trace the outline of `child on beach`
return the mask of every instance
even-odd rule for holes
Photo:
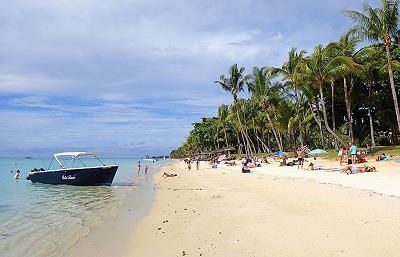
[[[196,169],[199,170],[199,167],[200,163],[198,159],[196,161]]]
[[[344,156],[344,152],[343,148],[340,148],[338,154],[340,166],[342,166],[343,156]]]
[[[188,171],[192,170],[191,169],[191,162],[189,159],[187,163],[188,164],[187,168],[188,166]]]

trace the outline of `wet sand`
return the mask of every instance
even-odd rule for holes
[[[240,167],[226,167],[222,164],[216,169],[210,169],[209,165],[202,163],[200,171],[186,172],[183,161],[163,168],[161,172],[155,175],[156,189],[156,199],[151,211],[135,226],[123,257],[170,256],[303,256],[398,256],[400,251],[398,240],[400,236],[400,199],[386,194],[397,195],[398,179],[397,164],[379,164],[380,173],[347,175],[334,172],[312,171],[299,171],[293,167],[278,167],[274,164],[255,169],[249,174],[240,174]],[[178,177],[162,178],[162,171],[177,173]],[[326,166],[335,164],[327,161]]]

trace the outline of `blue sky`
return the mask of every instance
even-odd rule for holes
[[[360,9],[362,1],[356,0],[286,0],[243,1],[213,0],[192,1],[120,0],[101,1],[87,0],[33,1],[31,0],[0,1],[0,102],[0,156],[47,154],[55,151],[80,150],[97,151],[106,156],[142,156],[148,154],[167,154],[182,143],[190,130],[192,123],[205,116],[214,115],[218,105],[231,102],[230,96],[212,83],[234,63],[245,66],[249,72],[255,66],[278,66],[283,63],[290,48],[295,47],[310,52],[317,43],[325,43],[335,40],[351,26],[350,22],[340,11],[346,9]]]

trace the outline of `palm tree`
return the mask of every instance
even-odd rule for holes
[[[348,60],[352,62],[350,66],[345,64],[338,67],[337,72],[333,72],[331,77],[331,81],[332,91],[333,91],[334,84],[332,81],[339,76],[343,78],[344,92],[346,106],[347,116],[349,128],[349,135],[352,141],[354,141],[353,128],[352,123],[352,119],[351,104],[349,98],[349,93],[347,81],[347,76],[355,72],[357,67],[353,57],[355,52],[355,49],[360,40],[359,38],[354,36],[354,28],[343,35],[338,42],[335,42],[328,45],[327,49],[330,49],[334,55],[341,56],[345,56],[349,58]],[[332,94],[332,110],[334,110],[334,105],[333,107],[334,99]],[[334,119],[334,112],[333,114],[333,121]]]
[[[225,146],[229,148],[229,144],[227,136],[228,122],[229,108],[228,106],[223,104],[224,105],[219,106],[218,111],[218,117],[217,115],[218,121],[218,127],[221,128],[224,134]]]
[[[283,76],[283,80],[289,82],[285,85],[292,87],[295,92],[296,100],[296,108],[297,112],[300,108],[300,105],[298,93],[298,88],[300,80],[300,70],[302,63],[304,60],[304,56],[306,52],[304,51],[297,52],[297,48],[292,48],[289,52],[289,56],[288,61],[283,64],[281,68],[271,68],[270,71],[272,75],[279,75]],[[300,134],[300,142],[303,147],[304,142],[301,132]],[[301,126],[300,129],[301,131]]]
[[[313,54],[305,60],[305,64],[303,68],[303,78],[308,80],[319,88],[320,98],[320,102],[322,107],[323,119],[324,124],[327,130],[335,139],[344,144],[343,140],[332,130],[328,122],[323,91],[323,87],[325,83],[329,81],[332,76],[332,73],[337,73],[337,69],[343,65],[352,66],[352,61],[348,57],[342,56],[337,56],[333,58],[330,58],[330,54],[328,50],[324,48],[320,44],[315,47]]]
[[[360,77],[366,81],[368,88],[368,114],[370,126],[371,143],[373,147],[376,145],[375,141],[374,132],[373,119],[371,110],[372,108],[372,87],[375,82],[376,78],[379,77],[379,72],[383,67],[380,50],[376,47],[372,46],[370,47],[364,48],[357,52],[355,56],[361,65],[362,68],[358,74]]]
[[[381,0],[382,4],[382,8],[372,8],[369,4],[365,3],[363,5],[363,13],[355,11],[349,10],[344,11],[345,14],[357,24],[355,28],[356,31],[362,38],[370,40],[372,42],[383,42],[385,48],[388,67],[388,72],[389,78],[397,121],[399,132],[400,130],[400,114],[397,96],[393,74],[392,59],[391,50],[390,50],[392,39],[398,32],[399,13],[398,8],[399,0]]]
[[[250,151],[250,146],[248,138],[243,127],[239,112],[240,112],[240,105],[238,102],[238,94],[243,91],[245,83],[248,77],[243,75],[245,69],[244,67],[238,68],[237,64],[235,64],[230,67],[229,72],[229,77],[225,77],[224,75],[221,75],[219,80],[214,82],[221,86],[224,90],[230,92],[233,98],[234,102],[233,106],[236,110],[237,120],[238,118],[239,127],[244,144],[245,151],[247,156],[251,156],[252,154]]]
[[[273,95],[272,93],[276,88],[271,85],[270,77],[266,68],[261,68],[255,67],[253,70],[253,74],[250,79],[247,83],[249,92],[250,91],[254,99],[260,106],[264,111],[268,120],[268,122],[271,128],[280,151],[283,151],[283,147],[281,139],[279,137],[274,124],[267,110],[270,105],[271,100]]]

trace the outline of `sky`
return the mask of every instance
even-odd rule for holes
[[[198,121],[203,117],[215,115],[217,106],[231,103],[231,96],[213,83],[222,74],[227,74],[230,65],[236,63],[250,73],[254,66],[266,67],[282,65],[292,47],[310,52],[317,43],[325,44],[338,38],[352,26],[351,21],[340,12],[345,9],[360,10],[363,0],[203,0],[199,1],[181,0],[60,0],[56,1],[6,0],[0,2],[0,98],[0,156],[44,155],[60,151],[98,151],[102,156],[119,157],[136,157],[167,154],[182,144],[192,127],[192,123]]]

